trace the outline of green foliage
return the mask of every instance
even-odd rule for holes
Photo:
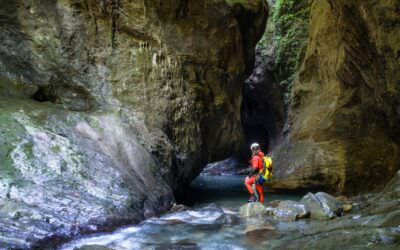
[[[269,0],[270,8],[270,15],[266,31],[258,46],[264,56],[271,56],[274,58],[275,72],[280,84],[284,90],[286,103],[288,100],[292,84],[296,78],[296,74],[300,67],[305,54],[308,40],[309,28],[309,23],[312,0]]]
[[[309,29],[309,20],[311,1],[307,0],[306,1],[290,0],[278,0],[275,5],[275,10],[272,17],[275,25],[275,34],[276,54],[275,61],[279,75],[287,78],[290,82],[293,81],[293,75],[299,68],[304,55],[307,44]]]

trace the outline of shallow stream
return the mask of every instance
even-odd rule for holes
[[[200,176],[193,181],[191,193],[193,197],[188,197],[190,205],[197,207],[212,203],[230,209],[236,210],[247,202],[249,195],[244,185],[244,181],[245,177],[241,176]],[[301,194],[292,194],[271,192],[265,187],[265,202],[276,200],[300,200],[302,196]]]
[[[59,249],[66,250],[71,250],[77,247],[94,244],[101,245],[120,250],[131,249],[204,249],[265,249],[266,240],[279,237],[274,230],[268,230],[269,223],[261,222],[265,230],[252,232],[251,228],[260,222],[240,219],[238,215],[238,208],[247,203],[248,195],[243,185],[244,176],[201,176],[193,182],[189,204],[191,208],[188,210],[164,215],[158,218],[151,218],[137,225],[124,227],[109,233],[101,233],[89,235],[64,245]],[[302,195],[293,195],[272,193],[266,190],[265,195],[266,201],[278,200],[299,200]],[[270,227],[286,230],[293,226],[292,223],[276,223],[271,221]]]

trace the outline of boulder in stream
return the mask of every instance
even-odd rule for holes
[[[309,193],[302,198],[301,202],[305,204],[306,208],[310,211],[311,218],[315,219],[324,220],[328,220],[333,218],[341,214],[343,210],[343,204],[338,200],[332,196],[324,192],[320,192],[316,194]]]
[[[293,201],[287,200],[288,201],[283,201],[279,203],[278,207],[273,210],[273,214],[274,218],[278,220],[291,221],[295,221],[295,220],[308,217],[310,215],[310,211],[307,209],[306,205],[300,202]]]
[[[178,204],[174,203],[172,207],[170,208],[169,212],[180,212],[182,211],[189,210],[189,206],[188,208],[187,206],[182,204]]]
[[[266,207],[260,203],[256,202],[252,203],[248,203],[240,207],[239,212],[241,217],[253,217],[267,215],[268,213],[268,211]]]
[[[225,224],[235,224],[238,220],[235,214],[227,213],[221,208],[215,205],[212,205],[193,210],[186,210],[167,214],[163,216],[158,219],[151,219],[147,221],[158,224],[187,224],[195,226],[206,227],[217,227],[221,226]]]
[[[276,227],[273,226],[268,224],[251,224],[253,225],[248,225],[245,230],[245,235],[249,238],[253,240],[253,241],[262,240],[266,238],[271,235],[274,235],[276,230]]]
[[[350,212],[353,208],[353,205],[351,204],[344,204],[343,207],[343,212],[346,213]]]

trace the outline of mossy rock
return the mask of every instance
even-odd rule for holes
[[[272,7],[270,9],[270,18],[268,22],[267,29],[258,45],[258,48],[266,59],[264,60],[269,60],[268,57],[272,57],[273,61],[274,72],[281,85],[284,90],[285,102],[289,103],[291,89],[304,58],[308,41],[309,27],[311,8],[313,0],[277,0],[275,1],[269,1]]]

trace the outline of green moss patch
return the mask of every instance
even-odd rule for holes
[[[0,176],[4,178],[14,178],[18,176],[19,172],[14,166],[13,160],[11,154],[14,149],[16,144],[22,140],[22,136],[24,132],[24,128],[14,119],[10,113],[0,108],[0,163],[1,161],[0,168]]]
[[[312,0],[278,0],[274,1],[270,0],[269,2],[271,6],[270,11],[270,18],[264,35],[258,46],[264,56],[272,56],[274,60],[275,74],[285,92],[285,101],[288,102],[292,84],[302,63],[308,43],[309,27],[310,15]]]

